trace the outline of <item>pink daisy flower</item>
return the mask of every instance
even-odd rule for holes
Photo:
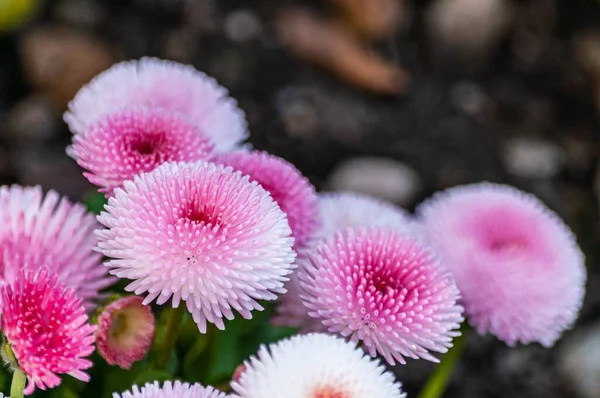
[[[363,194],[348,192],[318,193],[318,199],[321,222],[310,243],[308,250],[326,238],[346,228],[366,226],[385,227],[404,233],[413,233],[413,221],[408,213],[392,204]],[[288,292],[282,296],[276,310],[276,316],[271,320],[274,325],[300,328],[302,333],[327,331],[326,327],[322,324],[320,319],[316,319],[308,315],[308,310],[300,297],[302,290],[296,272],[291,276],[287,286]],[[299,258],[303,257],[303,250],[298,253]],[[299,259],[298,263],[303,263]]]
[[[260,151],[243,152],[240,151],[222,155],[217,158],[218,162],[234,168],[249,176],[251,181],[257,181],[263,188],[267,190],[286,214],[295,239],[296,247],[303,247],[312,236],[318,226],[318,203],[314,187],[300,172],[295,166],[281,158]]]
[[[553,345],[563,331],[571,326],[577,317],[583,299],[586,274],[583,256],[572,233],[560,218],[535,197],[507,186],[483,183],[449,189],[421,205],[418,210],[424,230],[443,261],[453,272],[461,292],[466,314],[471,324],[481,333],[490,332],[508,344],[538,342],[545,346]]]
[[[61,383],[60,374],[68,374],[82,381],[89,381],[89,375],[82,371],[91,367],[92,362],[84,358],[93,352],[94,334],[95,327],[88,324],[88,320],[80,299],[76,296],[75,291],[58,282],[57,275],[50,276],[44,271],[21,271],[12,283],[2,286],[1,314],[0,323],[2,332],[12,351],[14,358],[4,358],[9,361],[16,360],[16,365],[27,375],[28,383],[24,393],[31,394],[36,386],[42,390],[55,387]]]
[[[134,362],[142,360],[149,350],[154,338],[155,328],[155,319],[150,307],[142,303],[143,299],[138,296],[129,296],[117,300],[107,305],[98,318],[98,328],[96,334],[96,342],[99,354],[111,365],[116,365],[124,369],[129,369]]]
[[[244,363],[244,367],[237,379],[231,383],[234,393],[231,397],[246,398],[399,398],[407,396],[401,391],[401,384],[396,381],[392,373],[387,371],[378,361],[365,357],[364,352],[345,340],[331,335],[313,333],[313,334],[295,336],[270,345],[261,347],[256,357],[252,357]]]
[[[53,191],[49,191],[44,198],[41,187],[22,187],[21,186],[0,187],[0,230],[0,267],[2,271],[1,282],[11,283],[22,268],[37,269],[44,266],[51,274],[57,274],[60,281],[73,290],[81,298],[89,309],[93,301],[101,296],[99,292],[113,283],[113,278],[109,277],[107,269],[101,264],[101,255],[93,250],[97,242],[93,232],[98,226],[93,215],[86,212],[84,206],[70,202]]]
[[[150,107],[164,108],[181,114],[202,133],[211,140],[218,152],[227,152],[238,146],[248,135],[245,115],[238,107],[236,101],[230,98],[226,89],[218,85],[214,79],[188,65],[152,58],[143,58],[139,60],[118,63],[96,77],[79,91],[69,105],[69,109],[64,116],[64,120],[74,134],[85,134],[89,127],[103,116],[123,107],[142,105]]]
[[[459,293],[452,277],[425,248],[407,235],[383,228],[349,228],[323,241],[312,251],[308,253],[308,260],[302,263],[298,275],[305,293],[300,295],[309,311],[309,315],[321,320],[331,333],[338,333],[354,342],[362,341],[370,356],[382,355],[390,364],[405,363],[404,357],[422,358],[437,362],[429,351],[444,353],[452,344],[452,339],[460,334],[457,330],[462,319],[462,308],[457,303]]]
[[[167,161],[192,161],[209,159],[212,153],[213,145],[197,128],[183,120],[178,114],[168,110],[157,108],[134,107],[119,110],[101,117],[87,128],[84,134],[73,135],[72,153],[80,166],[88,171],[83,173],[92,183],[100,187],[100,191],[110,195],[115,188],[122,186],[123,182],[142,172],[148,172]]]
[[[285,293],[283,285],[292,269],[295,256],[291,232],[285,215],[266,191],[255,182],[249,182],[248,178],[230,168],[206,162],[192,163],[166,163],[149,173],[142,174],[125,183],[124,189],[117,189],[98,220],[108,228],[97,232],[99,239],[99,249],[104,255],[114,258],[106,264],[116,276],[134,280],[125,289],[139,294],[148,293],[143,304],[147,304],[156,299],[160,306],[172,297],[172,305],[176,308],[183,299],[202,333],[206,332],[206,321],[213,323],[220,329],[224,328],[222,317],[233,319],[233,308],[248,320],[252,310],[263,310],[257,300],[275,300],[277,293]]]
[[[133,386],[131,391],[127,391],[120,394],[113,392],[113,398],[227,398],[229,396],[209,386],[205,387],[197,383],[192,385],[178,381],[172,382],[166,381],[161,388],[157,381],[146,384],[140,388],[137,386]]]

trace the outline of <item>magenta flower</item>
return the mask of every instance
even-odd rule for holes
[[[545,346],[552,346],[563,331],[572,325],[582,304],[586,274],[583,255],[577,245],[573,234],[557,215],[547,208],[535,197],[507,186],[482,183],[447,190],[421,205],[418,210],[424,230],[443,261],[453,272],[461,292],[466,314],[471,324],[481,333],[490,332],[508,344],[538,342]]]
[[[33,269],[46,268],[50,274],[57,274],[60,281],[74,290],[77,295],[84,300],[86,307],[90,307],[93,301],[100,297],[100,291],[113,283],[113,278],[109,277],[107,269],[101,264],[101,255],[92,250],[98,241],[93,232],[98,226],[92,214],[86,212],[85,208],[79,204],[73,204],[53,191],[49,191],[44,198],[41,187],[22,187],[21,186],[0,187],[0,222],[3,226],[0,230],[0,267],[3,271],[0,282],[11,283],[21,269]]]
[[[226,398],[229,396],[211,387],[204,387],[198,383],[190,385],[189,383],[183,383],[179,381],[172,382],[168,381],[164,382],[163,388],[158,384],[160,383],[156,382],[146,384],[140,388],[134,385],[130,392],[129,390],[120,394],[114,393],[112,398]]]
[[[347,192],[338,193],[322,193],[318,195],[321,222],[307,250],[319,243],[325,238],[347,228],[352,227],[370,226],[385,227],[404,233],[413,233],[413,221],[408,213],[388,202],[362,194]],[[320,319],[316,319],[308,315],[308,310],[300,297],[302,291],[296,272],[290,278],[290,282],[286,285],[288,292],[282,296],[276,310],[276,316],[271,320],[274,325],[300,328],[302,333],[327,331],[326,327],[322,324]],[[297,263],[302,263],[303,251],[299,251]]]
[[[300,172],[295,166],[285,160],[267,153],[258,151],[246,152],[241,151],[222,155],[217,158],[218,162],[234,168],[249,176],[251,181],[257,181],[263,188],[267,190],[286,214],[295,239],[296,247],[303,247],[312,236],[318,226],[318,203],[314,187]]]
[[[163,108],[179,113],[202,133],[211,140],[218,152],[227,152],[238,146],[248,135],[245,115],[238,107],[236,101],[229,97],[227,90],[217,84],[214,79],[188,65],[152,58],[142,58],[141,60],[122,62],[113,66],[96,77],[79,91],[69,105],[69,109],[64,116],[64,120],[74,134],[85,134],[88,127],[102,117],[120,108],[140,105],[156,108]]]
[[[142,303],[143,299],[137,296],[128,296],[117,300],[107,305],[98,318],[98,328],[96,334],[96,342],[99,354],[111,365],[116,365],[124,369],[129,369],[134,362],[142,360],[149,350],[154,338],[155,328],[155,319],[150,307]]]
[[[98,232],[100,252],[113,259],[106,264],[116,276],[133,280],[125,289],[139,294],[148,293],[143,304],[147,304],[156,299],[160,306],[172,297],[172,306],[177,307],[183,299],[202,333],[206,332],[206,321],[213,323],[219,328],[224,329],[222,317],[233,319],[233,308],[248,320],[252,310],[263,310],[257,300],[275,300],[276,294],[285,292],[283,285],[292,269],[295,255],[292,250],[293,240],[286,217],[268,193],[255,182],[249,182],[248,178],[230,168],[205,162],[192,163],[166,163],[149,173],[142,174],[129,181],[110,198],[106,210],[97,219],[108,228]]]
[[[61,383],[60,374],[68,374],[82,381],[89,381],[89,375],[82,371],[91,367],[92,362],[84,358],[93,352],[94,336],[95,327],[88,324],[88,319],[81,301],[76,295],[75,291],[58,282],[58,276],[49,276],[45,270],[20,272],[12,283],[2,286],[0,310],[1,315],[0,324],[5,340],[10,347],[15,358],[5,357],[5,362],[12,366],[18,366],[28,378],[28,384],[25,390],[25,394],[31,394],[36,386],[42,390],[55,387]]]
[[[323,241],[312,251],[308,253],[308,260],[301,264],[298,275],[305,293],[301,295],[310,315],[321,320],[331,333],[338,333],[354,342],[362,341],[371,356],[381,355],[392,365],[396,362],[405,363],[404,357],[428,359],[435,362],[439,361],[429,351],[444,353],[452,344],[452,338],[460,334],[457,330],[462,319],[462,307],[456,303],[459,293],[451,276],[427,250],[407,235],[383,228],[349,228]]]
[[[84,174],[92,183],[100,187],[100,191],[110,195],[115,188],[122,186],[123,182],[142,172],[148,172],[167,161],[192,161],[209,159],[212,153],[213,146],[208,139],[192,125],[183,120],[178,114],[168,110],[157,108],[134,107],[119,110],[101,117],[87,128],[84,134],[73,135],[72,153],[80,166],[87,170]]]

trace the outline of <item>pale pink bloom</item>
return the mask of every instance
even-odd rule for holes
[[[3,285],[1,296],[1,330],[12,351],[17,366],[26,374],[29,381],[24,393],[31,394],[36,386],[43,390],[56,387],[61,383],[60,374],[67,374],[83,381],[89,381],[89,375],[82,370],[92,367],[92,362],[84,358],[93,352],[95,326],[90,325],[80,298],[76,296],[75,291],[60,283],[56,275],[50,275],[44,270],[20,272],[12,283]],[[12,358],[5,358],[9,363]]]
[[[344,229],[352,227],[371,226],[386,227],[404,233],[413,233],[413,221],[409,214],[402,209],[388,202],[363,194],[348,192],[327,192],[318,194],[318,198],[320,214],[320,225],[306,250],[309,250],[324,239]],[[282,296],[276,310],[276,315],[272,320],[273,324],[278,326],[297,327],[304,333],[326,331],[326,327],[322,324],[320,319],[316,319],[308,315],[308,311],[299,296],[302,291],[296,272],[290,278],[290,282],[286,285],[288,292]],[[304,255],[302,250],[298,252],[299,259]],[[298,260],[297,263],[303,263]]]
[[[366,356],[364,352],[352,344],[338,337],[324,334],[313,333],[295,336],[267,346],[261,346],[257,355],[252,357],[244,363],[244,369],[231,384],[233,391],[232,397],[245,398],[402,398],[406,396],[401,390],[401,383],[396,381],[393,374],[385,369],[378,360],[374,360]]]
[[[79,91],[69,105],[69,109],[64,116],[64,120],[74,134],[85,134],[89,126],[107,114],[120,108],[139,105],[162,108],[178,112],[213,142],[217,151],[224,152],[234,149],[248,136],[245,114],[239,109],[235,100],[230,98],[226,89],[218,85],[214,79],[188,65],[154,58],[141,58],[143,59],[123,62],[116,64],[96,77]]]
[[[301,173],[295,166],[281,158],[269,154],[265,152],[253,151],[245,152],[240,151],[222,155],[217,158],[218,162],[231,167],[249,176],[251,181],[257,181],[263,188],[267,190],[286,214],[295,240],[296,247],[303,247],[309,240],[319,225],[317,197],[313,186]]]
[[[229,396],[209,386],[205,387],[197,383],[195,384],[183,383],[179,381],[166,381],[161,388],[160,383],[156,382],[146,384],[140,388],[134,384],[131,390],[121,393],[113,393],[113,398],[227,398]]]
[[[96,332],[96,342],[99,354],[111,365],[115,365],[128,370],[134,362],[142,360],[149,350],[154,338],[155,328],[155,319],[150,307],[142,303],[143,299],[138,296],[127,296],[119,299],[107,305],[98,317],[98,328]]]
[[[88,309],[94,300],[100,297],[99,292],[113,283],[113,278],[109,277],[107,269],[101,264],[101,255],[93,250],[98,240],[92,232],[99,227],[92,213],[87,213],[83,205],[70,203],[68,199],[60,197],[58,193],[50,191],[44,196],[41,187],[23,187],[14,185],[10,187],[0,186],[0,254],[1,282],[11,283],[21,269],[32,269],[45,268],[52,274],[57,274],[60,281],[73,290],[83,300]]]
[[[371,228],[349,228],[324,240],[313,250],[307,253],[307,260],[301,263],[298,275],[305,293],[300,295],[309,310],[309,315],[321,320],[331,333],[338,333],[354,342],[362,341],[365,349],[372,356],[381,355],[391,364],[398,362],[405,363],[404,357],[422,358],[437,362],[431,351],[443,353],[452,345],[452,339],[460,334],[457,330],[462,320],[462,308],[457,303],[459,293],[452,277],[429,251],[407,235],[389,229]]]
[[[412,233],[412,218],[409,213],[389,202],[363,194],[351,192],[326,192],[318,194],[321,222],[320,228],[315,233],[314,240],[318,241],[349,227],[360,227],[369,226],[384,227],[405,233]]]
[[[159,108],[132,107],[119,110],[101,117],[87,128],[84,134],[74,134],[72,152],[79,165],[88,171],[83,173],[92,183],[100,187],[100,191],[110,195],[115,188],[122,186],[123,182],[142,172],[148,172],[167,161],[186,161],[207,160],[212,156],[213,145],[196,127],[188,123],[177,113]]]
[[[586,273],[583,256],[572,233],[559,217],[535,197],[511,187],[487,183],[482,183],[450,189],[435,196],[421,205],[418,210],[424,230],[443,261],[453,272],[461,292],[466,314],[471,324],[481,333],[490,332],[508,344],[537,342],[550,347],[576,319],[583,300]]]
[[[160,306],[171,298],[174,308],[183,300],[202,333],[206,332],[206,321],[213,323],[219,328],[224,329],[223,317],[233,320],[235,310],[247,319],[252,317],[251,310],[263,310],[257,300],[275,300],[277,293],[285,293],[283,286],[292,270],[295,254],[292,249],[293,241],[286,217],[268,193],[261,186],[229,168],[206,162],[191,163],[166,163],[149,173],[144,173],[125,183],[124,189],[117,189],[98,219],[107,228],[98,232],[100,252],[113,259],[106,264],[116,276],[133,280],[125,289],[139,295],[147,293],[144,304],[156,300]]]

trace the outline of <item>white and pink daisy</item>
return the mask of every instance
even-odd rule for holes
[[[321,320],[330,333],[338,333],[354,342],[362,341],[365,349],[371,356],[382,355],[390,365],[398,362],[405,363],[404,357],[421,358],[438,361],[429,351],[444,353],[452,346],[452,339],[460,334],[457,330],[462,320],[462,307],[457,304],[459,293],[452,277],[429,251],[409,236],[384,228],[349,228],[323,241],[307,254],[307,260],[301,263],[298,275],[304,292],[301,297],[311,316]]]
[[[1,288],[0,325],[5,340],[9,345],[14,358],[4,358],[10,366],[16,366],[28,377],[28,384],[25,390],[25,394],[31,394],[36,387],[43,390],[58,386],[61,382],[59,375],[66,374],[83,381],[89,381],[89,375],[83,371],[92,366],[92,362],[85,358],[94,351],[94,333],[95,327],[90,325],[81,301],[73,290],[60,283],[56,275],[50,275],[44,270],[20,272],[10,284],[6,284]]]
[[[205,387],[197,383],[195,384],[183,383],[179,381],[172,382],[166,381],[161,388],[159,382],[148,383],[141,387],[133,386],[131,390],[121,393],[113,393],[113,398],[227,398],[227,395],[209,386]]]
[[[318,198],[321,223],[312,238],[307,251],[327,237],[347,228],[366,226],[386,227],[404,233],[412,233],[413,227],[413,221],[407,212],[388,202],[362,194],[349,192],[319,193]],[[286,285],[288,292],[282,296],[276,310],[276,315],[272,320],[274,325],[300,328],[301,332],[318,332],[328,330],[319,320],[308,315],[308,310],[300,297],[302,290],[296,271],[290,278],[290,282]],[[303,251],[299,251],[297,263],[302,264]]]
[[[96,332],[96,342],[99,354],[111,365],[116,365],[124,369],[129,369],[134,362],[142,360],[147,354],[154,339],[155,327],[155,319],[150,307],[143,304],[143,299],[138,296],[128,296],[116,300],[105,307],[98,317],[98,328]]]
[[[196,127],[188,123],[178,114],[169,110],[158,108],[134,107],[118,110],[101,117],[87,128],[84,134],[73,135],[72,153],[79,165],[86,170],[84,174],[92,183],[100,187],[100,191],[110,195],[115,188],[122,186],[123,182],[142,172],[148,172],[167,161],[186,161],[207,160],[212,156],[213,144]]]
[[[308,242],[319,225],[318,202],[314,187],[301,173],[295,166],[281,158],[264,152],[255,151],[245,152],[240,151],[222,155],[216,159],[220,163],[231,167],[249,176],[251,181],[257,181],[263,188],[267,190],[286,214],[295,240],[296,247],[303,247]]]
[[[93,214],[87,213],[83,205],[70,203],[66,198],[61,198],[55,191],[50,191],[44,196],[41,187],[22,187],[21,186],[0,187],[0,232],[0,267],[2,271],[1,282],[11,283],[21,269],[46,268],[51,274],[57,274],[60,281],[74,290],[77,295],[84,300],[86,307],[90,307],[95,299],[100,297],[99,292],[114,282],[101,262],[101,255],[93,250],[97,240],[93,232],[98,226]]]
[[[117,189],[98,219],[107,228],[98,232],[100,252],[113,259],[106,264],[116,276],[133,280],[125,289],[139,295],[147,293],[144,304],[156,300],[160,306],[172,298],[173,308],[184,301],[201,332],[205,333],[207,320],[223,330],[223,317],[233,320],[235,310],[247,319],[252,317],[251,310],[263,310],[257,300],[275,300],[277,293],[285,293],[283,286],[292,270],[295,257],[292,247],[294,242],[285,214],[261,186],[229,168],[206,162],[192,163],[166,163],[149,173],[144,173],[125,183],[124,189]]]
[[[235,100],[230,98],[226,89],[218,85],[214,79],[188,65],[152,58],[143,58],[139,60],[123,62],[116,64],[96,77],[79,91],[75,97],[69,104],[69,109],[63,117],[73,134],[86,134],[90,126],[104,116],[122,107],[141,106],[167,109],[181,114],[188,122],[197,127],[199,132],[210,139],[218,152],[227,152],[237,147],[248,135],[245,114],[239,109]]]
[[[296,398],[319,398],[323,397],[358,398],[401,398],[405,397],[401,390],[401,385],[378,361],[369,358],[353,344],[331,335],[313,333],[295,336],[266,347],[262,345],[256,357],[252,357],[244,363],[244,368],[237,380],[232,382],[233,397],[246,398],[271,398],[275,397]]]
[[[442,260],[452,271],[460,289],[468,320],[481,333],[489,332],[509,344],[537,342],[550,347],[576,319],[583,300],[586,272],[583,256],[572,233],[559,217],[535,197],[511,187],[487,183],[483,183],[449,189],[436,195],[417,209],[425,233]]]

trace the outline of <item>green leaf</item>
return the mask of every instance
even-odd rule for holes
[[[150,370],[143,373],[138,376],[134,381],[134,385],[142,386],[147,383],[157,381],[162,384],[162,382],[173,379],[173,376],[168,373],[161,371],[154,370]]]
[[[89,211],[95,214],[99,214],[104,208],[105,204],[107,204],[107,200],[104,194],[100,193],[96,191],[87,191],[83,196],[83,202],[88,210]]]

